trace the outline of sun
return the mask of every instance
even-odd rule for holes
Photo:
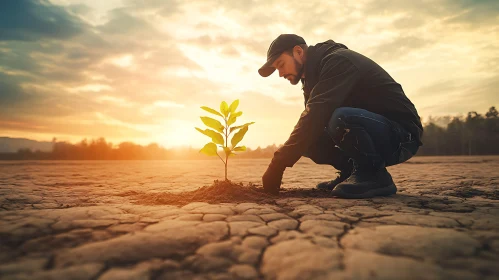
[[[204,136],[195,130],[196,124],[192,122],[183,120],[169,120],[165,125],[164,129],[164,133],[160,134],[159,139],[156,141],[166,148],[185,147],[190,146],[194,148],[202,148],[206,143],[210,141],[206,136]],[[202,126],[202,124],[197,124],[198,127]]]

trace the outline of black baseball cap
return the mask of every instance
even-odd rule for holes
[[[267,77],[271,75],[276,69],[272,67],[272,63],[285,51],[291,49],[297,45],[306,44],[305,40],[301,37],[297,35],[293,34],[281,34],[272,42],[268,50],[267,55],[267,62],[258,70],[259,74],[263,77]]]

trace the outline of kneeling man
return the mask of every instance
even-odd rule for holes
[[[277,195],[279,191],[283,174],[286,167],[292,167],[302,155],[308,157],[318,164],[329,164],[339,170],[339,176],[333,180],[318,184],[317,188],[330,191],[332,195],[344,198],[365,198],[395,194],[397,189],[386,167],[403,162],[414,156],[422,144],[421,139],[423,130],[420,118],[414,105],[405,94],[402,88],[385,70],[372,60],[340,44],[330,40],[309,47],[302,37],[292,34],[281,34],[271,44],[267,53],[267,61],[258,71],[261,76],[266,77],[270,75],[277,69],[279,75],[295,85],[302,81],[305,104],[305,108],[289,138],[282,147],[275,152],[273,158],[262,179],[264,190]]]

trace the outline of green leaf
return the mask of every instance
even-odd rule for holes
[[[223,147],[224,151],[227,157],[228,156],[234,155],[234,154],[229,147]]]
[[[222,101],[220,105],[220,110],[225,117],[227,117],[229,113],[229,109],[228,104],[224,101]]]
[[[235,147],[243,138],[245,134],[248,130],[248,126],[244,126],[246,127],[241,128],[233,137],[231,141],[232,147]]]
[[[249,126],[250,125],[256,123],[254,122],[249,122],[251,123],[247,123],[239,126],[231,127],[230,130],[229,134],[230,132],[231,134],[234,130]]]
[[[212,142],[208,143],[198,152],[201,152],[209,156],[216,156],[218,155],[217,151],[217,147],[215,143],[210,143]]]
[[[237,116],[233,115],[232,114],[229,118],[228,122],[227,123],[228,126],[230,126],[236,122],[237,118]]]
[[[224,140],[223,135],[213,130],[207,129],[203,130],[199,128],[196,127],[196,131],[197,130],[203,134],[211,138],[213,142],[217,144],[224,145],[225,141]]]
[[[237,117],[238,117],[242,115],[242,112],[240,111],[238,112],[230,115],[227,125],[228,123],[228,127],[229,126],[235,123],[237,119]]]
[[[229,111],[231,114],[234,113],[237,108],[239,104],[239,99],[238,99],[234,101],[233,101],[230,106],[229,109]]]
[[[221,117],[223,117],[223,115],[217,111],[211,108],[204,106],[203,106],[200,108],[211,113],[217,115]]]
[[[219,121],[209,117],[200,117],[204,124],[211,128],[212,128],[221,133],[225,132],[224,131],[224,127]]]
[[[237,147],[236,147],[232,150],[235,151],[246,151],[246,147],[244,146],[239,146]]]

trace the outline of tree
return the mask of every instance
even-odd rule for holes
[[[492,118],[498,118],[499,114],[499,113],[496,109],[495,106],[491,106],[493,107],[490,107],[488,112],[485,115],[487,119]]]

